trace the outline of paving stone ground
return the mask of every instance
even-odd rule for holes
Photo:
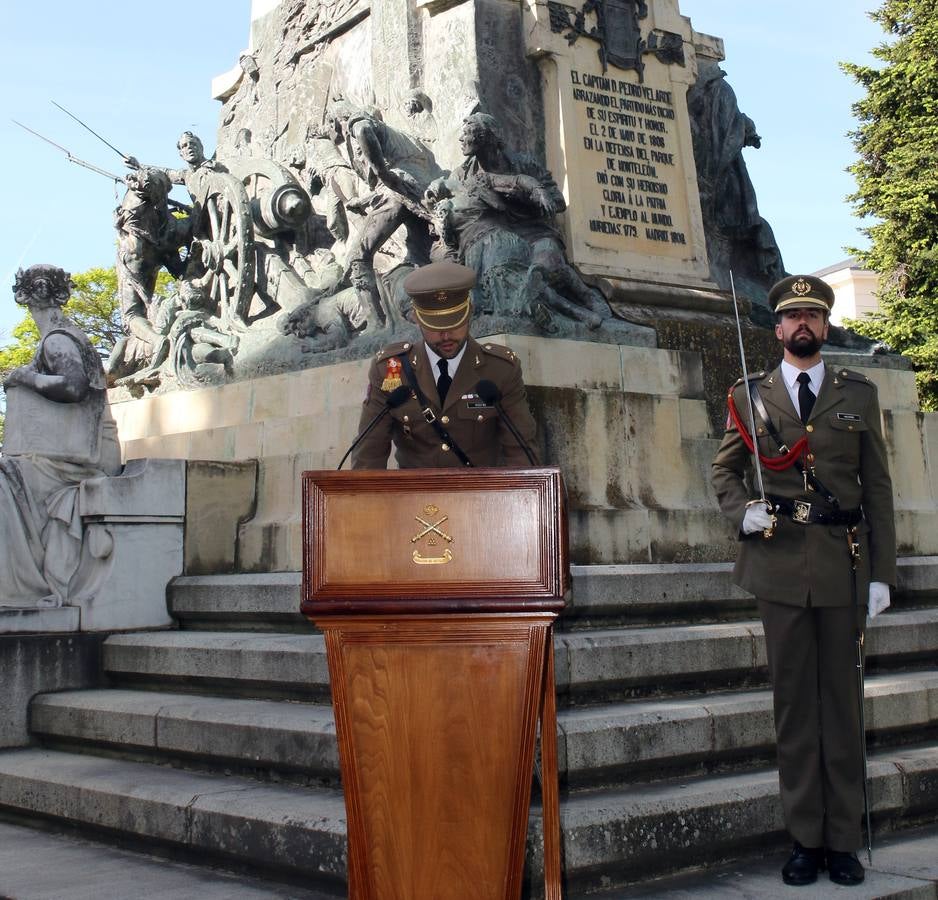
[[[795,887],[784,886],[779,871],[788,857],[785,853],[768,855],[759,861],[690,873],[654,882],[647,882],[633,888],[602,894],[602,900],[686,900],[796,900],[825,900],[832,897],[841,897],[845,900],[886,900],[938,900],[938,827],[931,826],[889,835],[878,841],[874,850],[872,867],[868,866],[865,852],[859,856],[868,871],[864,883],[850,888],[833,884],[824,873],[813,886]]]
[[[107,846],[68,835],[50,833],[26,827],[0,822],[0,900],[233,900],[339,900],[336,895],[228,873]]]
[[[55,834],[7,823],[0,823],[0,900],[192,900],[337,900],[336,895],[227,873],[111,847],[69,835]],[[721,897],[730,900],[820,900],[841,896],[846,900],[869,900],[891,898],[906,900],[938,900],[938,828],[930,827],[888,836],[880,841],[863,885],[849,888],[834,885],[823,874],[815,885],[798,888],[785,887],[778,874],[785,855],[769,856],[757,862],[692,873],[597,896],[597,900],[633,900],[638,897],[653,900],[716,900]]]

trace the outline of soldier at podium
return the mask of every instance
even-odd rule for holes
[[[473,269],[445,260],[416,269],[404,280],[404,289],[413,301],[413,314],[424,338],[417,343],[399,342],[383,348],[373,360],[361,416],[359,434],[377,421],[352,452],[352,466],[358,469],[386,469],[392,442],[400,468],[479,466],[516,466],[537,465],[532,448],[536,427],[527,405],[520,361],[509,348],[488,342],[481,344],[469,336],[472,308],[469,295],[476,281]]]

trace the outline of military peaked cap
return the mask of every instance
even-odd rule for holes
[[[835,301],[835,296],[831,286],[817,276],[803,275],[792,275],[776,283],[769,291],[768,300],[771,307],[777,313],[789,308],[813,307],[822,309],[829,313]]]
[[[475,272],[468,267],[449,261],[440,261],[418,268],[405,278],[403,287],[413,301],[414,313],[419,323],[429,329],[440,331],[461,326],[468,320],[471,309],[469,294],[476,282]]]

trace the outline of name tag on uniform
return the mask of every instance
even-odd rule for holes
[[[471,409],[488,408],[488,404],[475,393],[463,394],[461,399],[467,401],[467,408]]]
[[[837,413],[836,415],[837,419],[842,421],[857,422],[861,422],[861,417],[859,414],[847,413]]]

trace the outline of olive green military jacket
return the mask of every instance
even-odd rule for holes
[[[802,424],[778,369],[755,377],[767,412],[784,443],[790,447],[806,435],[816,477],[839,501],[841,510],[863,509],[863,519],[857,527],[861,555],[856,574],[856,603],[866,605],[870,580],[896,585],[896,550],[892,486],[887,463],[876,388],[866,377],[846,369],[826,367],[824,380],[807,425]],[[760,599],[793,605],[836,606],[854,604],[853,573],[845,526],[801,524],[779,513],[775,536],[765,540],[760,533],[742,538],[734,572],[734,581]],[[721,510],[737,528],[741,528],[747,503],[755,494],[748,490],[743,476],[751,470],[752,458],[738,431],[729,424],[712,466],[712,481]],[[762,468],[766,494],[817,504],[820,511],[832,510],[817,491],[805,488],[803,477],[794,466],[778,473]],[[762,456],[780,456],[777,445],[756,413],[758,445]],[[746,388],[740,381],[733,389],[734,402],[743,422],[749,421]]]
[[[423,342],[393,344],[378,353],[371,365],[368,386],[360,420],[359,433],[381,412],[390,393],[397,385],[393,380],[396,364],[406,354],[422,391],[441,424],[475,466],[529,466],[530,462],[515,438],[500,419],[495,408],[487,405],[477,396],[475,388],[480,380],[490,380],[501,390],[501,406],[534,454],[535,424],[527,405],[520,361],[509,348],[489,343],[481,344],[470,338],[443,405],[439,401],[435,380]],[[417,399],[412,395],[404,404],[390,411],[352,453],[352,467],[359,469],[386,469],[392,442],[396,449],[396,458],[400,468],[454,467],[464,465],[426,420]],[[407,385],[406,371],[400,370],[401,384]]]

